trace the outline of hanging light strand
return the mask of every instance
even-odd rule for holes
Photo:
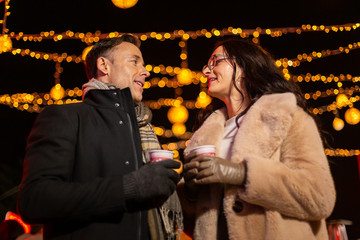
[[[335,157],[349,157],[356,156],[360,155],[360,150],[358,149],[330,149],[326,148],[325,150],[325,154],[328,156]]]
[[[355,93],[359,93],[360,91],[359,85],[358,87],[356,84],[356,86],[348,88],[342,88],[334,89],[332,88],[325,91],[318,91],[314,92],[304,93],[304,98],[307,100],[311,99],[316,100],[319,98],[324,98],[332,96],[336,96],[339,94],[346,94],[347,96],[351,96]]]
[[[259,27],[252,29],[245,29],[233,27],[218,29],[214,28],[210,30],[204,29],[193,31],[175,30],[171,32],[156,32],[134,33],[132,34],[138,37],[143,41],[154,39],[161,41],[168,40],[173,40],[177,38],[188,39],[190,38],[195,39],[199,37],[207,37],[205,38],[219,37],[233,35],[237,35],[243,38],[253,37],[257,38],[261,35],[267,35],[273,37],[280,37],[286,34],[291,33],[301,34],[303,32],[323,32],[327,33],[332,32],[339,32],[356,30],[360,27],[360,23],[346,23],[348,24],[336,25],[330,25],[326,26],[322,25],[315,25],[305,24],[300,27],[274,28],[269,28],[263,29]],[[85,33],[79,32],[74,32],[69,30],[62,33],[55,33],[55,31],[50,31],[42,32],[39,34],[25,34],[22,32],[17,33],[13,32],[10,33],[10,37],[17,40],[32,41],[41,41],[44,39],[51,39],[55,41],[58,41],[66,39],[78,39],[89,44],[99,41],[100,39],[117,37],[126,33],[120,32],[101,33],[99,30],[94,33],[89,32]]]
[[[4,7],[4,11],[3,20],[0,21],[0,22],[2,25],[2,35],[6,35],[4,34],[8,33],[9,29],[6,28],[6,24],[7,18],[11,13],[8,11],[10,7],[9,2],[10,4],[10,0],[5,0],[4,3],[5,1]]]
[[[360,100],[360,96],[356,96],[354,97],[350,97],[347,102],[346,101],[343,105],[339,106],[334,102],[328,105],[322,106],[316,108],[312,108],[308,109],[314,114],[317,115],[321,115],[326,112],[331,112],[337,109],[342,109],[340,108],[345,107],[347,106],[352,107],[354,103],[358,102]]]
[[[292,75],[291,79],[295,82],[308,82],[313,81],[311,82],[321,81],[325,83],[351,81],[355,83],[360,81],[360,77],[358,76],[353,76],[350,74],[341,74],[337,76],[331,74],[327,76],[319,74],[313,75],[310,73],[305,73],[307,74],[296,75]]]
[[[29,49],[22,49],[16,48],[18,49],[12,49],[11,52],[14,55],[29,56],[36,59],[41,60],[46,60],[50,61],[59,62],[60,63],[64,61],[69,62],[73,62],[78,63],[82,62],[82,60],[81,56],[71,55],[66,54],[68,53],[60,53],[62,54],[56,53],[48,53],[36,51],[32,51]]]
[[[314,52],[308,54],[304,53],[302,54],[298,54],[296,58],[291,59],[283,58],[276,60],[276,64],[278,67],[282,67],[286,68],[291,67],[298,67],[303,62],[312,62],[313,60],[322,58],[330,56],[337,55],[344,53],[348,53],[353,50],[359,49],[360,47],[360,42],[355,42],[344,47],[342,46],[338,47],[338,49],[330,50],[323,50],[319,52],[313,51]]]

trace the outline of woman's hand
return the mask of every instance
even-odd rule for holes
[[[200,184],[223,183],[237,185],[242,185],[245,183],[246,173],[246,169],[244,163],[234,163],[224,159],[218,157],[203,155],[197,156],[190,156],[186,159],[184,167],[184,180],[189,183]]]

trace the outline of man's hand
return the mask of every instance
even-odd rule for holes
[[[179,168],[181,164],[177,161],[171,160],[164,160],[158,162],[146,164],[139,169],[123,176],[124,187],[124,193],[126,200],[128,209],[133,210],[139,208],[150,208],[157,207],[164,203],[171,194],[175,191],[177,184],[180,180],[180,175],[172,169]]]

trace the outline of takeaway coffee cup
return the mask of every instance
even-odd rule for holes
[[[182,162],[176,159],[173,159],[174,152],[173,151],[165,150],[150,150],[149,153],[150,158],[150,162],[157,162],[170,159],[177,161],[179,161],[181,164],[180,168],[175,169],[173,170],[180,174],[181,173],[183,169],[182,168]]]
[[[165,150],[152,150],[150,151],[149,152],[150,158],[150,162],[156,162],[168,159],[173,159],[173,155],[174,155],[173,151]]]
[[[199,146],[191,150],[190,153],[195,153],[197,155],[204,155],[215,156],[216,154],[216,147],[213,145],[201,145],[203,146]]]

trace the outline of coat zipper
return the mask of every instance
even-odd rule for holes
[[[136,150],[136,147],[133,134],[133,131],[131,119],[128,113],[126,113],[127,118],[128,118],[130,129],[131,142],[134,147],[133,150],[133,154],[135,158],[135,169],[138,170],[139,168]],[[138,225],[142,226],[142,213],[143,212],[139,211],[138,216],[138,220],[140,224]],[[137,237],[137,239],[141,240],[141,228],[138,228]]]

